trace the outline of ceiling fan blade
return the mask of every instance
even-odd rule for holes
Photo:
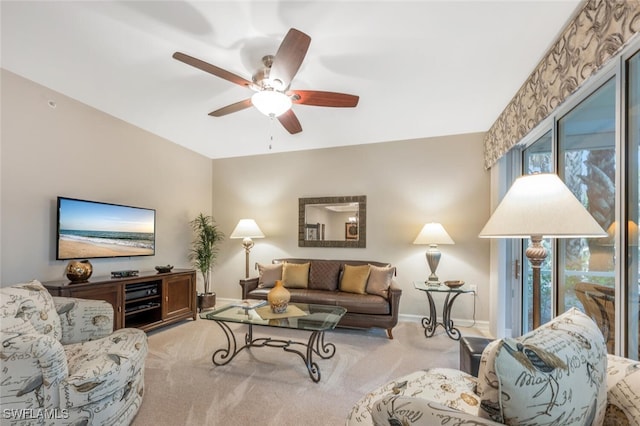
[[[270,80],[280,80],[283,85],[282,89],[287,88],[298,71],[303,61],[311,41],[311,38],[306,34],[296,29],[291,28],[283,40],[274,58],[270,73]]]
[[[291,96],[291,98],[293,103],[315,106],[332,107],[353,107],[357,106],[359,100],[359,96],[341,93],[321,91],[305,90],[293,90],[286,93]]]
[[[249,88],[253,83],[235,74],[201,60],[180,52],[174,52],[173,58],[187,64],[233,83]]]
[[[252,106],[251,98],[249,98],[224,107],[209,113],[208,115],[215,117],[219,117],[240,111]]]
[[[291,134],[295,134],[301,132],[302,128],[299,121],[291,108],[289,110],[277,117],[279,121],[287,131]]]

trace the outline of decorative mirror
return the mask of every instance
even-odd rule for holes
[[[340,196],[333,197],[299,198],[299,220],[298,243],[299,247],[331,247],[366,248],[366,196]]]

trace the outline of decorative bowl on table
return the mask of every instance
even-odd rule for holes
[[[155,269],[160,273],[166,273],[171,272],[171,271],[173,268],[173,266],[171,265],[167,265],[163,266],[155,266]]]
[[[454,288],[458,288],[464,285],[466,283],[462,280],[453,280],[449,281],[445,281],[444,284],[448,287],[453,289]]]

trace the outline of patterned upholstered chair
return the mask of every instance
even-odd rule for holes
[[[0,410],[1,424],[22,425],[40,424],[53,425],[126,425],[131,423],[142,401],[144,364],[147,352],[146,333],[136,329],[121,329],[113,332],[113,309],[109,303],[102,301],[54,297],[37,281],[0,288],[0,357],[2,373]]]
[[[615,333],[615,296],[613,288],[586,282],[581,282],[575,285],[576,296],[583,306],[585,313],[591,317],[600,329],[605,339],[609,353],[614,353]]]
[[[574,308],[533,331],[519,338],[495,340],[483,351],[478,378],[454,369],[439,368],[415,372],[386,384],[364,396],[354,407],[347,418],[347,425],[471,425],[475,426],[488,425],[640,425],[640,407],[637,403],[640,393],[640,363],[607,354],[604,339],[596,324],[586,315]]]

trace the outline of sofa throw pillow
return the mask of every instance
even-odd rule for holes
[[[283,285],[288,288],[308,288],[309,270],[310,262],[300,264],[285,262],[283,266],[283,270],[282,275]]]
[[[388,299],[388,291],[395,273],[395,267],[387,266],[389,267],[380,267],[369,264],[370,271],[366,287],[366,293],[378,295]]]
[[[345,264],[343,270],[342,276],[340,280],[339,289],[344,292],[362,294],[366,294],[366,287],[370,269],[369,265],[351,265]]]
[[[313,260],[310,262],[309,283],[308,289],[332,291],[336,291],[338,287],[339,281],[340,267],[341,265],[339,261],[325,260]]]
[[[259,276],[258,287],[263,288],[269,288],[274,287],[276,280],[282,280],[283,268],[283,264],[262,264],[258,263]]]
[[[489,350],[493,356],[483,357],[487,364],[481,362],[478,378],[478,389],[481,400],[480,416],[505,424],[568,425],[602,424],[607,401],[606,389],[607,352],[603,336],[597,326],[587,315],[573,308],[558,317],[517,339],[507,338],[499,340],[497,345],[490,345],[485,351]]]

